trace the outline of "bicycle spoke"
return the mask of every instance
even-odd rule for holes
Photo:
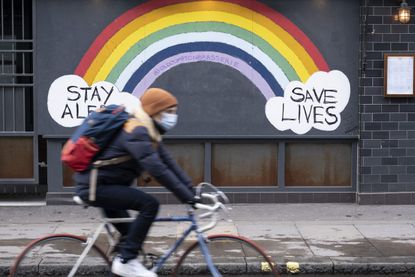
[[[25,249],[22,254],[16,261],[11,273],[10,277],[25,276],[67,276],[76,262],[85,247],[85,241],[81,238],[67,235],[61,236],[53,236],[53,235],[39,240]],[[75,276],[109,276],[109,263],[107,258],[98,248],[94,246],[85,258]]]
[[[209,239],[208,248],[214,264],[222,275],[223,276],[227,276],[231,275],[236,276],[246,276],[259,275],[278,276],[278,274],[273,268],[273,264],[271,265],[265,254],[248,240],[232,236],[222,235],[224,236],[213,236]],[[206,276],[210,276],[210,273],[199,245],[195,243],[183,254],[176,267],[176,276],[183,276],[196,274]]]

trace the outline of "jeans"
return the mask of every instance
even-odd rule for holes
[[[92,206],[101,207],[108,218],[125,218],[130,216],[127,210],[135,210],[140,212],[132,223],[125,223],[113,224],[125,239],[120,246],[120,250],[121,258],[127,261],[136,258],[140,250],[150,228],[158,212],[159,207],[159,203],[156,198],[138,189],[122,185],[107,185],[97,185],[96,196],[96,201],[92,203],[88,201],[88,195],[89,193],[88,186],[77,186],[77,192],[82,200],[87,202]]]

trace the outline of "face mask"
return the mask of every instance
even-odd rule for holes
[[[165,130],[169,130],[173,128],[176,124],[177,123],[178,115],[176,114],[167,113],[163,112],[162,114],[161,112],[161,118],[159,122],[159,123]]]

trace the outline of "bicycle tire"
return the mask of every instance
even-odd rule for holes
[[[28,244],[15,260],[13,265],[10,270],[10,277],[49,276],[67,276],[84,248],[86,241],[85,237],[68,234],[53,234],[35,240]],[[102,249],[94,244],[78,270],[76,276],[89,276],[111,276],[110,269],[111,263]]]
[[[247,275],[265,275],[279,277],[276,266],[262,248],[255,243],[244,237],[225,234],[208,236],[207,245],[213,262],[218,270],[223,276],[234,275],[240,276]],[[198,241],[195,241],[185,250],[178,260],[173,272],[173,276],[193,275],[197,274],[210,276],[210,273],[199,247]]]

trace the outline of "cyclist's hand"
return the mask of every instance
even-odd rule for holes
[[[195,204],[201,203],[201,200],[198,198],[194,197],[191,201],[188,201],[188,204],[192,206],[193,209],[197,209],[197,205]]]
[[[193,183],[189,183],[186,185],[187,187],[193,194],[194,196],[196,193],[196,187],[191,184]]]

